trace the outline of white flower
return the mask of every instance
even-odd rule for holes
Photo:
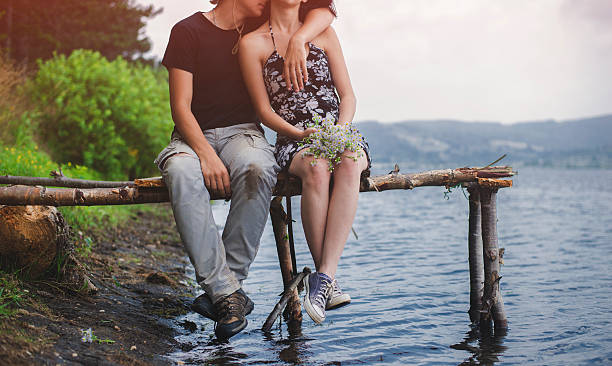
[[[359,142],[363,140],[361,134],[351,128],[350,122],[339,126],[335,122],[335,118],[332,113],[327,113],[324,119],[319,114],[314,113],[312,119],[314,123],[310,123],[307,127],[315,127],[317,131],[298,143],[299,147],[308,146],[303,156],[314,156],[315,158],[311,164],[316,166],[316,159],[320,158],[325,159],[329,162],[329,170],[333,171],[335,166],[341,162],[342,158],[342,154],[346,149],[355,152],[359,149]],[[358,152],[357,157],[361,156],[361,152]]]
[[[81,340],[84,343],[92,343],[93,341],[93,332],[91,328],[86,329],[88,330],[81,330],[82,335]]]

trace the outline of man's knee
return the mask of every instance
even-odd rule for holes
[[[201,176],[201,170],[199,160],[187,153],[177,153],[167,158],[164,164],[162,174],[165,180],[176,181],[176,180],[191,179],[195,176]]]
[[[232,173],[232,185],[244,183],[246,189],[252,191],[254,196],[255,192],[262,189],[271,190],[276,182],[277,175],[277,166],[275,161],[270,159],[248,159],[237,165]]]

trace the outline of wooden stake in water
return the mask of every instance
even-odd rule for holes
[[[292,263],[290,247],[288,238],[287,223],[287,215],[282,205],[282,197],[278,196],[273,198],[270,207],[270,213],[276,244],[283,282],[285,290],[289,286],[293,279],[293,275],[294,271]],[[301,323],[302,319],[301,304],[299,298],[297,289],[295,289],[292,297],[288,300],[284,314],[288,322],[294,322]]]
[[[469,227],[468,242],[470,285],[470,307],[468,313],[473,324],[480,322],[480,311],[482,307],[482,302],[484,278],[483,248],[481,226],[481,206],[478,186],[474,184],[468,185],[469,199]]]
[[[497,228],[496,199],[498,188],[494,187],[484,187],[480,186],[479,192],[481,207],[481,223],[483,247],[484,271],[484,286],[481,317],[481,325],[486,325],[493,321],[496,330],[507,329],[507,320],[504,309],[503,300],[501,295],[499,282],[501,278],[500,273],[500,251],[498,247]]]

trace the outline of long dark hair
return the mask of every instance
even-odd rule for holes
[[[303,22],[307,13],[311,10],[317,8],[324,7],[328,7],[333,14],[337,17],[337,12],[333,0],[310,0],[305,3],[301,4],[299,12],[299,19]]]

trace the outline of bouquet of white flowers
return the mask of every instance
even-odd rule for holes
[[[362,140],[362,136],[357,130],[353,129],[350,122],[343,124],[336,124],[333,116],[329,115],[323,118],[315,112],[312,118],[313,122],[308,124],[305,128],[315,128],[317,131],[311,134],[298,143],[299,147],[309,147],[302,156],[315,156],[311,164],[316,166],[316,159],[326,159],[329,163],[329,171],[332,172],[337,164],[341,162],[343,152],[347,150],[354,152],[360,151],[355,155],[344,155],[347,157],[355,160],[362,155],[359,144]]]

